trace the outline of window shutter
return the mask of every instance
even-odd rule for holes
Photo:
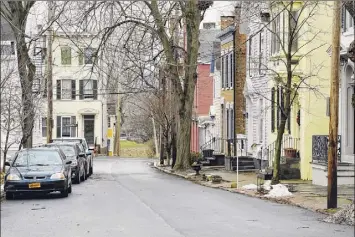
[[[344,5],[341,10],[341,24],[342,32],[345,32],[346,31],[346,27],[345,23],[346,19],[345,18],[346,14],[345,13],[346,9]]]
[[[71,127],[71,137],[76,137],[76,127],[72,126],[74,127]],[[71,116],[71,125],[77,124],[76,123],[76,116]]]
[[[56,123],[57,127],[57,138],[61,138],[61,116],[57,116],[57,125]]]
[[[275,88],[273,87],[271,91],[271,131],[274,132],[275,130]]]
[[[224,57],[222,57],[221,62],[222,62],[221,75],[221,88],[225,87],[224,86],[224,78],[225,80],[224,75],[225,70],[224,65]]]
[[[235,69],[235,57],[234,50],[231,55],[232,57],[232,82],[231,86],[234,87],[235,79],[235,72],[236,74]]]
[[[74,80],[71,81],[72,95],[72,99],[75,100],[76,100],[76,81]]]
[[[81,101],[84,97],[83,92],[84,94],[83,89],[83,80],[80,80],[79,83],[79,98]]]
[[[276,126],[279,126],[280,122],[280,105],[281,107],[280,100],[280,89],[281,88],[277,87],[277,121]]]
[[[98,98],[98,92],[97,94],[98,91],[97,80],[93,80],[93,99],[97,100]]]
[[[60,100],[61,98],[61,80],[57,80],[56,88],[56,92],[57,100]]]
[[[84,57],[83,53],[83,49],[79,49],[78,55],[79,65],[83,65]]]
[[[229,139],[229,109],[227,109],[227,117],[226,115],[227,119],[227,139]]]

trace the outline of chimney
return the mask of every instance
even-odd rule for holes
[[[221,30],[223,30],[230,26],[234,24],[235,18],[234,16],[221,16]]]

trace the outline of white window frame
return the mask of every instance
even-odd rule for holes
[[[72,79],[61,79],[61,100],[72,100],[72,89],[73,91],[72,84]],[[62,92],[66,90],[70,90],[69,94],[69,98],[64,98],[63,94],[64,96],[64,93]],[[70,84],[70,89],[64,89],[64,85],[63,87],[64,83],[62,82],[69,82]]]
[[[63,124],[63,120],[65,117],[65,119],[69,118],[70,123],[69,123],[70,125],[72,121],[71,120],[71,116],[61,116],[61,137],[67,137],[69,136],[64,136],[63,135],[63,126],[64,128]],[[71,138],[72,133],[71,135],[71,127],[69,127],[69,135],[70,133],[69,138],[70,136]]]
[[[95,80],[92,79],[85,79],[81,80],[83,81],[83,97],[84,101],[86,99],[94,99],[94,89],[93,85],[94,85],[93,81]],[[85,86],[86,84],[90,82],[91,84],[91,91],[92,93],[90,94],[84,92],[86,91]]]

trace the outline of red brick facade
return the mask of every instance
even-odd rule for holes
[[[210,107],[213,103],[213,79],[210,75],[210,64],[199,64],[197,68],[198,72],[198,76],[195,89],[194,100],[193,117],[198,118],[198,116],[208,116],[209,114]],[[192,122],[191,133],[191,152],[199,152],[199,139],[198,141],[199,134],[199,130],[197,122]]]

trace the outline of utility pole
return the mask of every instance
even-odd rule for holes
[[[52,58],[52,44],[53,30],[51,24],[48,30],[48,41],[47,52],[48,50],[47,67],[47,118],[46,122],[47,128],[47,143],[50,143],[52,139],[53,123],[53,84],[52,65],[53,67]],[[50,25],[53,18],[53,1],[49,1],[48,4],[48,22]]]
[[[114,140],[115,138],[114,149],[114,156],[120,156],[120,142],[121,124],[121,95],[119,94],[117,96],[117,116],[115,129],[115,133]],[[118,91],[119,92],[119,88]]]
[[[336,0],[334,3],[333,15],[332,42],[331,70],[331,76],[330,99],[330,111],[329,134],[328,163],[328,189],[327,204],[327,208],[337,208],[337,156],[338,134],[338,117],[339,95],[339,77],[340,55],[340,44],[341,22],[340,23],[342,0]]]

